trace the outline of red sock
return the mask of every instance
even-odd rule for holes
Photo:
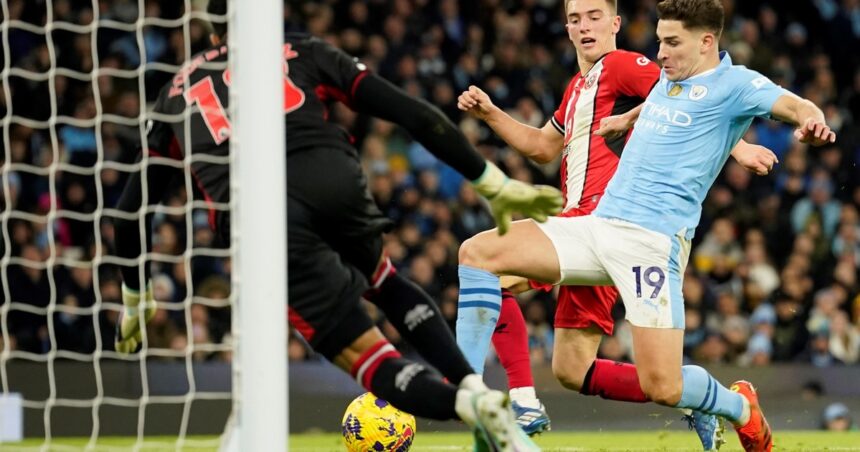
[[[636,367],[632,364],[624,363],[601,359],[596,359],[587,373],[580,392],[585,395],[597,395],[605,399],[641,403],[650,401],[640,387]]]
[[[503,288],[501,310],[497,325],[492,337],[492,341],[496,352],[507,374],[509,389],[534,386],[530,362],[530,357],[528,347],[528,337],[525,320],[516,299],[510,291]]]

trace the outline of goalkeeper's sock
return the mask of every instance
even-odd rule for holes
[[[520,388],[532,388],[533,393],[534,382],[530,364],[530,357],[528,347],[528,336],[526,323],[516,298],[508,289],[502,289],[502,296],[501,308],[499,319],[492,335],[492,342],[500,361],[506,372],[508,379],[508,385],[509,389]]]
[[[459,419],[455,409],[457,387],[443,381],[441,376],[419,363],[402,358],[393,346],[387,340],[381,340],[365,352],[353,365],[350,372],[362,386],[399,409],[414,415],[427,418],[442,420]]]
[[[460,291],[459,295],[456,328],[456,337],[458,345],[469,363],[476,373],[483,374],[484,364],[494,330],[497,324],[501,308],[501,295],[500,282],[498,276],[484,270],[460,264],[459,271]]]
[[[459,350],[454,336],[436,304],[420,287],[397,273],[389,274],[377,289],[364,295],[382,310],[388,319],[400,333],[418,352],[425,359],[454,384],[459,384],[464,377],[474,372]]]
[[[635,365],[602,359],[596,359],[592,364],[585,377],[579,393],[586,395],[595,395],[605,399],[639,403],[649,402],[649,398],[642,392]]]
[[[724,387],[703,368],[695,365],[687,365],[682,367],[683,388],[680,402],[675,406],[679,408],[687,408],[724,417],[731,421],[736,421],[741,418],[743,411],[743,396]]]

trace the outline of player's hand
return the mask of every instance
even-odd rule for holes
[[[471,114],[478,119],[485,120],[495,107],[490,98],[483,90],[471,84],[468,90],[463,92],[458,98],[458,108],[463,111]]]
[[[836,134],[823,122],[810,118],[802,125],[794,130],[794,135],[800,142],[807,143],[814,146],[820,146],[829,143],[835,142]]]
[[[493,164],[488,162],[486,171],[477,181],[473,182],[475,189],[489,201],[490,207],[498,229],[499,235],[504,235],[509,229],[512,219],[512,213],[518,212],[539,222],[545,222],[549,216],[559,214],[563,207],[563,198],[561,192],[553,187],[542,185],[532,185],[508,178],[504,173]]]
[[[764,176],[768,174],[778,162],[777,156],[769,149],[763,146],[748,143],[743,145],[739,144],[731,154],[739,164],[747,170],[760,176]]]
[[[612,139],[620,136],[626,133],[634,124],[624,115],[617,115],[613,116],[608,116],[601,119],[600,126],[593,134],[604,137],[606,139]]]
[[[545,222],[549,216],[559,214],[563,207],[563,198],[561,192],[556,188],[545,185],[530,185],[510,178],[497,195],[488,199],[500,235],[504,235],[510,227],[513,212],[519,212],[523,215],[539,222]]]
[[[139,346],[142,342],[142,335],[140,325],[140,315],[143,314],[144,318],[144,322],[148,322],[154,315],[156,311],[156,305],[153,296],[151,284],[150,282],[142,295],[139,291],[130,289],[123,283],[122,288],[123,308],[117,323],[115,338],[115,350],[120,354],[125,355],[136,352]]]

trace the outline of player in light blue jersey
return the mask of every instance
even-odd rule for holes
[[[741,66],[733,66],[730,57],[717,49],[725,15],[719,0],[666,0],[658,4],[659,59],[663,67],[659,81],[648,96],[607,190],[592,216],[568,218],[554,217],[542,225],[529,220],[514,223],[506,236],[483,232],[464,243],[460,250],[461,278],[461,286],[499,290],[498,275],[514,275],[551,283],[573,285],[615,285],[620,292],[632,330],[635,359],[641,388],[649,399],[660,404],[723,416],[735,425],[745,451],[770,451],[773,445],[771,431],[761,411],[756,393],[750,382],[738,381],[728,390],[699,366],[682,366],[684,310],[681,286],[690,251],[690,241],[698,224],[702,202],[732,150],[755,117],[771,117],[799,126],[794,135],[801,141],[819,146],[836,140],[819,107],[773,84],[768,78]]]
[[[772,116],[790,121],[788,107],[801,106],[801,101],[759,73],[741,66],[734,66],[727,52],[720,52],[717,66],[686,78],[664,66],[661,76],[644,103],[630,140],[613,179],[608,184],[606,193],[595,212],[597,216],[626,220],[669,236],[678,235],[688,240],[692,237],[700,218],[702,202],[729,156],[732,149],[746,131],[754,118]],[[674,35],[663,46],[671,46]],[[787,97],[776,105],[781,96]]]

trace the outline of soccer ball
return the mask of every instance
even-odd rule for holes
[[[347,408],[342,421],[342,436],[348,451],[353,452],[378,451],[386,451],[407,452],[411,447],[416,429],[416,422],[414,416],[399,410],[384,400],[380,399],[368,392],[359,396],[351,402]]]

